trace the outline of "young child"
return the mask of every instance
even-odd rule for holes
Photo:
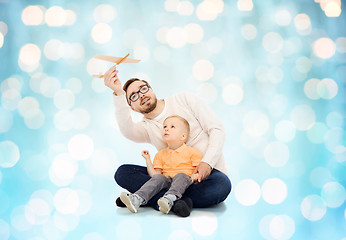
[[[149,153],[146,150],[142,151],[142,155],[146,160],[148,174],[152,177],[139,190],[132,194],[123,193],[119,196],[121,200],[131,212],[136,213],[140,205],[144,205],[154,196],[163,189],[169,189],[158,201],[159,209],[162,213],[168,214],[173,205],[176,200],[180,199],[185,191],[193,182],[197,181],[198,175],[193,173],[194,169],[200,162],[202,158],[202,154],[196,149],[186,145],[190,129],[189,124],[185,119],[177,115],[173,115],[166,118],[163,123],[163,128],[162,135],[168,146],[168,147],[160,151],[155,156],[152,164]]]

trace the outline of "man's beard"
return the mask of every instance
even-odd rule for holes
[[[150,105],[149,106],[147,109],[139,111],[141,112],[139,113],[145,114],[149,113],[155,109],[157,105],[157,99],[155,96],[154,102]]]

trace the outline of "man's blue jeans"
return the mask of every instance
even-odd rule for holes
[[[215,169],[213,169],[210,175],[204,180],[200,183],[190,185],[187,189],[183,195],[183,197],[188,197],[192,199],[193,203],[193,207],[200,208],[209,207],[215,205],[224,201],[227,197],[231,191],[231,183],[228,177],[223,173]],[[114,176],[115,180],[118,185],[132,193],[136,192],[142,185],[150,179],[150,177],[147,172],[147,168],[142,166],[135,165],[129,164],[124,164],[119,167]],[[149,199],[148,205],[152,206],[153,208],[158,209],[157,202],[159,198],[163,196],[167,189],[163,189],[157,194],[150,200]]]

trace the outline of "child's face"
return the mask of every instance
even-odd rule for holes
[[[186,131],[184,123],[178,118],[174,117],[173,117],[166,119],[163,124],[163,133],[162,131],[163,139],[167,142],[171,141],[170,142],[174,141],[178,142],[183,141],[184,143],[186,136]]]

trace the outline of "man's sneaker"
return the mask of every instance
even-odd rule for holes
[[[141,204],[141,200],[140,199],[137,195],[133,194],[123,193],[125,192],[121,193],[120,198],[121,200],[131,212],[136,213],[138,209]]]
[[[116,206],[121,207],[126,207],[126,205],[121,201],[120,197],[118,197],[115,202],[116,204]]]
[[[184,197],[174,202],[174,207],[173,205],[172,211],[175,212],[176,215],[182,217],[187,217],[189,216],[191,212],[193,207],[193,203],[191,198],[187,197]]]
[[[161,197],[158,201],[159,209],[162,213],[168,214],[173,205],[173,201],[165,197]]]

